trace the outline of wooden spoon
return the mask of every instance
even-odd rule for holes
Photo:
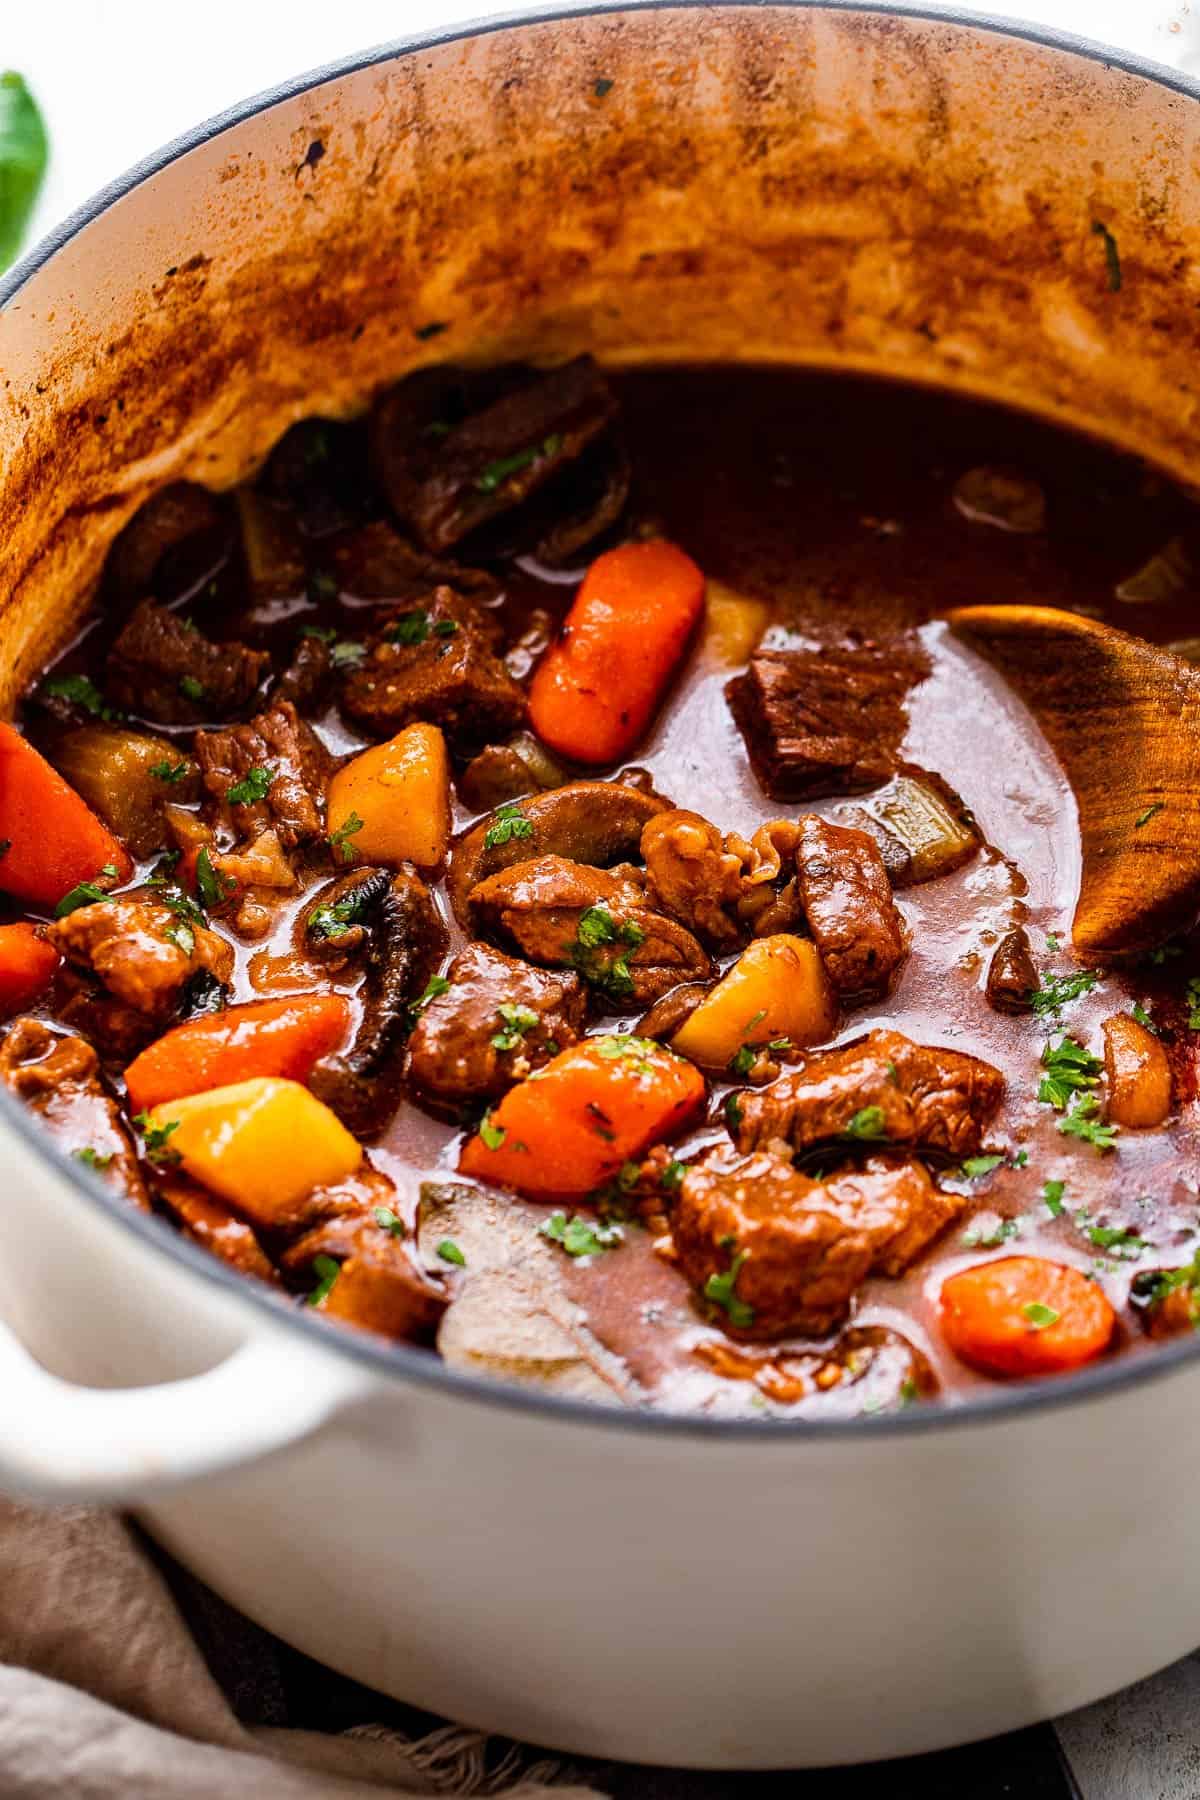
[[[1070,613],[1044,607],[984,605],[956,609],[947,616],[951,629],[995,667],[1032,711],[1063,766],[1079,807],[1083,873],[1072,929],[1074,949],[1085,956],[1115,956],[1148,949],[1194,922],[1200,907],[1200,670],[1126,633]]]

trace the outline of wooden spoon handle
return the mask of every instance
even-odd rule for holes
[[[1126,633],[1074,614],[1044,607],[983,605],[956,609],[947,616],[951,630],[990,662],[1030,708],[1060,760],[1078,803],[1083,870],[1072,930],[1074,949],[1089,958],[1122,955],[1148,949],[1194,922],[1200,907],[1200,670]]]

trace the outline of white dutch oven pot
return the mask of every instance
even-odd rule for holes
[[[721,5],[572,15],[477,29],[374,54],[220,118],[111,189],[11,275],[0,293],[0,679],[8,702],[77,618],[113,533],[158,484],[184,476],[224,486],[247,474],[291,421],[311,411],[353,411],[411,366],[440,358],[775,359],[884,372],[1005,399],[1116,439],[1200,483],[1200,90],[1190,81],[1014,27],[849,8]],[[284,1308],[155,1221],[128,1212],[0,1095],[0,1483],[17,1494],[136,1502],[161,1540],[236,1606],[315,1657],[394,1695],[550,1746],[640,1760],[743,1768],[883,1757],[1001,1731],[1091,1700],[1189,1651],[1200,1637],[1200,1344],[964,1406],[850,1425],[727,1424],[607,1412],[486,1384]],[[1124,283],[1110,291],[1097,221],[1117,236]]]

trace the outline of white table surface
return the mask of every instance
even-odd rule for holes
[[[39,236],[113,177],[187,128],[247,96],[307,70],[420,29],[481,16],[487,0],[212,0],[190,15],[165,0],[0,0],[0,66],[18,69],[30,82],[47,117],[53,156],[31,235]],[[1190,1659],[1115,1698],[1058,1722],[1059,1736],[1084,1800],[1200,1800],[1200,1659]],[[972,0],[960,0],[959,9],[1030,20],[1166,61],[1200,68],[1200,0],[1194,19],[1185,0]],[[490,10],[513,13],[528,9],[518,0]],[[880,1793],[890,1792],[881,1771]]]

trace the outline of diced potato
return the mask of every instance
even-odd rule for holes
[[[50,760],[100,818],[139,857],[149,856],[166,843],[162,803],[195,801],[199,793],[199,771],[190,756],[166,738],[113,724],[95,723],[66,732],[54,745]]]
[[[421,868],[434,868],[446,854],[451,825],[450,770],[444,736],[438,727],[424,723],[411,724],[386,743],[363,752],[333,776],[328,793],[329,838],[343,859],[395,865],[410,861]]]
[[[1172,1086],[1170,1064],[1164,1047],[1150,1031],[1129,1014],[1114,1014],[1103,1022],[1107,1087],[1107,1116],[1111,1121],[1129,1128],[1147,1128],[1161,1125],[1171,1112]]]
[[[329,1108],[300,1083],[285,1079],[262,1077],[161,1104],[148,1113],[147,1145],[162,1156],[178,1155],[183,1172],[230,1202],[256,1226],[281,1227],[294,1217],[298,1204],[318,1185],[337,1182],[355,1171],[362,1161],[362,1148]]]
[[[814,943],[785,933],[755,940],[673,1036],[670,1047],[700,1065],[713,1070],[725,1070],[745,1044],[755,1048],[783,1038],[800,1047],[822,1041],[833,1033],[837,1011],[836,1000]]]
[[[707,581],[703,649],[711,660],[723,666],[739,666],[748,661],[769,622],[770,608],[767,602],[743,594],[710,577]]]

